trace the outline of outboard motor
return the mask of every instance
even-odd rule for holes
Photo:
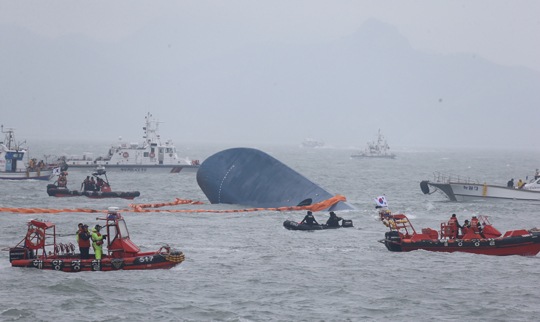
[[[353,227],[353,223],[352,220],[347,220],[343,219],[342,222],[342,227],[346,228],[351,227]]]
[[[390,231],[385,233],[385,238],[384,243],[388,250],[393,251],[401,251],[401,239],[400,235],[398,231]]]
[[[9,251],[9,257],[11,263],[13,260],[32,259],[34,258],[34,252],[32,249],[20,246],[16,246],[18,247],[10,248]]]

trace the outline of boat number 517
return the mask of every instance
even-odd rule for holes
[[[146,256],[142,257],[139,257],[139,260],[141,263],[150,262],[154,259],[153,258],[152,256]]]

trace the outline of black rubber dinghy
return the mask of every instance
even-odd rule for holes
[[[309,225],[289,220],[286,220],[283,224],[283,225],[286,229],[293,230],[305,230],[303,231],[320,230],[331,229],[344,228],[353,227],[353,225],[352,220],[342,220],[342,225],[340,226],[332,226],[332,227],[325,225],[327,224],[321,225]]]

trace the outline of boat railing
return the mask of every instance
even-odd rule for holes
[[[480,184],[480,181],[467,176],[459,175],[448,173],[439,172],[435,172],[433,173],[434,177],[434,182],[441,183],[457,182],[461,183],[476,184]]]

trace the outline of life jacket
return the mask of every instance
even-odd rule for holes
[[[79,238],[79,247],[88,247],[89,249],[90,245],[90,239],[86,240],[85,240],[81,238]],[[83,232],[85,231],[80,231]]]
[[[470,223],[471,227],[477,227],[478,223],[478,219],[476,218],[472,218]]]
[[[448,225],[455,226],[457,223],[457,218],[455,217],[451,217],[449,221],[448,220]]]
[[[100,231],[99,233],[94,227],[92,237],[93,243],[93,247],[100,246],[103,244],[103,238],[102,238],[98,240],[99,237],[101,237]],[[94,235],[95,233],[96,237],[94,237]]]

